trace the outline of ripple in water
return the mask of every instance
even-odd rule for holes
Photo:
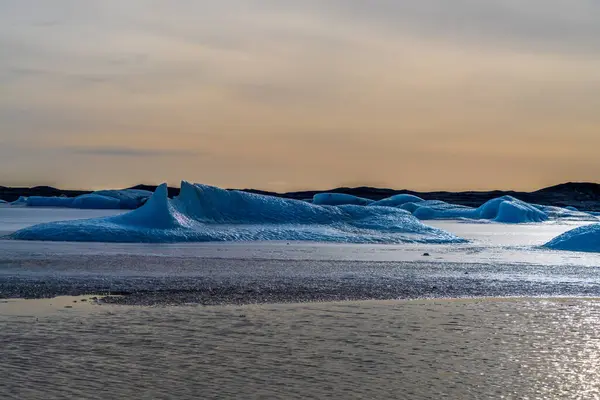
[[[0,399],[203,398],[341,398],[345,399],[400,398],[420,399],[439,398],[555,398],[588,399],[600,398],[600,338],[597,333],[600,311],[596,300],[512,300],[502,299],[399,302],[358,302],[287,305],[192,307],[137,307],[89,306],[87,311],[68,310],[35,316],[6,315],[0,303],[0,344],[2,359],[0,366]]]

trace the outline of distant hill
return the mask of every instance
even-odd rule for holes
[[[149,185],[141,184],[126,189],[146,190],[147,191],[154,192],[158,186],[154,185]],[[180,190],[179,188],[172,187],[168,187],[168,196],[172,198],[173,197],[177,196],[179,194]]]
[[[343,193],[376,200],[399,194],[412,194],[427,200],[440,200],[456,204],[476,207],[491,199],[505,195],[510,195],[527,202],[545,205],[551,205],[564,207],[572,206],[582,210],[595,211],[600,211],[600,184],[594,183],[587,183],[569,182],[530,192],[500,191],[476,191],[454,192],[443,191],[427,192],[419,192],[408,190],[397,190],[385,188],[361,187],[350,188],[343,187],[322,191],[303,191],[283,193],[278,193],[252,189],[241,189],[242,191],[287,198],[300,199],[311,199],[315,194],[327,192]],[[92,192],[84,190],[63,190],[47,186],[40,186],[29,188],[15,188],[0,186],[0,199],[8,201],[14,201],[20,196],[63,196],[72,197]],[[156,185],[138,185],[131,188],[153,191],[156,189]],[[179,194],[179,188],[169,187],[168,191],[170,198]]]
[[[378,200],[398,194],[410,194],[418,196],[426,200],[439,200],[473,207],[477,207],[489,200],[506,195],[509,195],[530,203],[558,206],[562,207],[571,206],[584,210],[593,211],[600,211],[600,184],[594,183],[566,183],[531,192],[501,191],[475,191],[453,192],[446,191],[420,192],[405,190],[384,189],[367,187],[347,188],[338,188],[326,191],[307,191],[286,193],[279,196],[299,199],[312,198],[315,194],[326,192],[343,193],[371,199]]]
[[[58,196],[75,197],[84,194],[91,193],[91,191],[79,190],[64,190],[46,186],[38,186],[29,188],[23,187],[6,187],[0,186],[0,199],[10,202],[17,200],[21,196],[29,197],[32,196],[49,196],[47,197]]]

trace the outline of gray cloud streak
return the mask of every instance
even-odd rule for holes
[[[0,0],[0,175],[15,182],[60,179],[68,185],[98,185],[119,186],[143,180],[188,178],[232,187],[286,184],[285,190],[301,187],[331,187],[347,180],[424,188],[510,186],[555,182],[557,172],[547,172],[544,163],[554,163],[574,180],[596,179],[600,99],[600,3],[596,0],[372,0],[198,0],[99,2],[64,0]],[[596,169],[581,164],[568,169],[576,159],[592,162]],[[506,173],[503,161],[514,169]]]
[[[122,147],[67,147],[62,150],[70,154],[90,156],[104,156],[127,157],[164,157],[183,156],[188,157],[206,155],[205,153],[192,151],[180,150],[141,149]]]

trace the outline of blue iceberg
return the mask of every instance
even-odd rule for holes
[[[437,200],[423,200],[415,196],[407,195],[398,195],[370,204],[370,208],[382,205],[390,205],[407,211],[420,220],[458,219],[485,220],[503,223],[535,223],[542,222],[552,219],[565,219],[581,221],[596,220],[596,217],[589,214],[566,208],[530,204],[510,196],[504,196],[490,200],[477,208],[468,207],[449,203]]]
[[[73,198],[65,197],[32,196],[28,198],[21,198],[12,204],[24,204],[30,207],[57,207],[68,208],[91,209],[135,209],[141,206],[152,194],[152,192],[135,189],[126,189],[122,190],[104,190],[78,196]]]
[[[146,190],[136,189],[125,189],[121,190],[103,190],[94,192],[93,194],[107,197],[119,200],[119,208],[124,209],[135,209],[139,207],[145,203],[152,194],[152,192]]]
[[[544,245],[544,247],[555,250],[559,250],[585,252],[600,252],[600,224],[593,224],[576,228],[556,237]]]
[[[428,200],[416,203],[409,203],[403,204],[400,208],[410,211],[414,216],[421,220],[448,219],[468,218],[473,219],[478,219],[477,210],[472,208],[436,200]]]
[[[375,202],[370,205],[377,206],[399,207],[408,203],[417,203],[425,201],[420,197],[408,194],[401,194],[393,196]]]
[[[74,198],[64,197],[57,197],[35,196],[29,196],[26,201],[26,205],[29,207],[72,207],[73,202]]]
[[[547,214],[550,219],[562,220],[579,221],[598,221],[597,217],[591,212],[586,212],[575,210],[571,208],[567,207],[563,208],[563,207],[535,205],[533,205]]]
[[[320,193],[313,196],[312,204],[321,205],[368,205],[374,202],[372,200],[355,196],[347,194],[339,193]]]
[[[488,220],[505,223],[520,223],[541,222],[548,219],[548,215],[534,206],[510,196],[504,196],[489,201],[477,208],[472,208],[448,203],[440,201],[425,201],[418,203],[409,203],[403,206],[405,208],[409,207],[414,216],[422,220],[449,219],[465,219]]]
[[[26,205],[27,203],[27,197],[23,196],[20,196],[18,199],[10,203],[12,205]]]
[[[499,198],[493,199],[487,202],[477,209],[480,219],[487,219],[505,223],[517,223],[540,222],[548,220],[549,216],[543,211],[530,204],[510,196],[504,196]]]
[[[85,209],[120,209],[120,201],[117,199],[92,193],[93,194],[88,194],[79,196],[73,199],[70,207],[74,208]]]
[[[124,214],[102,218],[48,223],[32,226],[11,234],[12,239],[31,240],[121,242],[189,242],[222,241],[290,240],[361,243],[460,243],[465,241],[443,230],[425,225],[405,210],[388,207],[368,207],[352,205],[334,206],[321,206],[298,200],[286,199],[237,191],[229,191],[205,185],[182,182],[180,195],[174,199],[167,198],[167,186],[162,184],[142,207]]]

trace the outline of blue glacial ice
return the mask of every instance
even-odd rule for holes
[[[372,200],[355,196],[347,194],[337,193],[320,193],[313,196],[312,204],[323,205],[332,205],[336,206],[341,205],[368,205],[374,202]]]
[[[294,240],[332,242],[374,243],[460,243],[465,241],[443,230],[425,225],[405,210],[389,207],[368,207],[352,205],[334,206],[321,206],[298,200],[287,199],[235,191],[229,191],[209,186],[182,182],[181,193],[174,199],[168,199],[166,185],[159,186],[154,194],[142,207],[127,213],[111,217],[40,224],[12,233],[11,238],[26,240],[125,242],[192,242],[215,241]]]
[[[104,196],[93,193],[79,196],[74,198],[71,205],[72,208],[87,209],[120,209],[120,201],[115,198]]]
[[[142,205],[152,194],[152,192],[134,189],[126,189],[122,190],[104,190],[78,196],[73,198],[65,197],[32,196],[28,198],[21,198],[12,204],[18,205],[23,203],[30,207],[58,207],[88,209],[135,209]]]
[[[576,228],[556,237],[544,245],[544,247],[555,250],[560,250],[586,252],[600,252],[600,224],[593,224]]]
[[[489,201],[477,208],[472,208],[448,203],[441,201],[430,201],[410,202],[400,205],[400,208],[408,210],[417,218],[423,220],[450,219],[462,219],[489,220],[498,222],[509,223],[541,222],[548,219],[548,215],[539,209],[529,204],[510,196],[504,196]]]
[[[142,205],[152,194],[152,192],[146,190],[136,189],[125,189],[121,190],[105,190],[97,191],[92,194],[94,194],[111,198],[117,199],[120,203],[118,208],[125,209],[135,209]]]
[[[27,197],[23,196],[20,196],[18,199],[10,203],[12,205],[26,205],[27,203]]]
[[[399,195],[370,204],[370,208],[382,204],[392,205],[411,213],[417,218],[421,220],[460,219],[493,221],[503,223],[536,223],[546,221],[550,219],[563,219],[585,221],[597,219],[591,214],[563,208],[530,204],[510,196],[505,196],[493,199],[477,208],[473,208],[449,203],[437,200],[410,199],[411,195]]]
[[[487,202],[477,209],[478,210],[480,219],[489,219],[498,222],[509,223],[542,222],[548,220],[549,216],[543,211],[530,204],[510,196],[504,196],[499,198],[493,199]]]
[[[29,207],[72,207],[73,202],[74,198],[64,197],[57,197],[35,196],[29,196],[26,201],[26,205]]]
[[[392,196],[372,203],[373,206],[378,206],[399,207],[408,203],[419,203],[423,201],[423,199],[417,196],[412,195],[408,194],[400,194],[398,195]]]

